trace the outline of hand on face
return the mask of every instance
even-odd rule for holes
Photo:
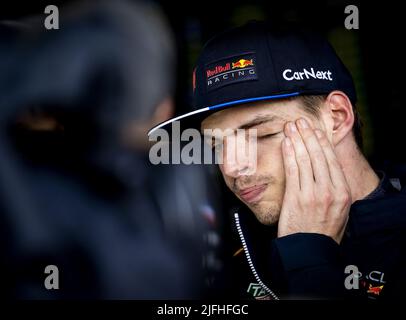
[[[286,137],[282,144],[282,150],[286,180],[286,185],[278,227],[278,237],[300,232],[307,233],[317,233],[329,236],[339,244],[342,238],[348,218],[349,209],[352,202],[349,186],[331,145],[323,131],[312,129],[306,119],[299,119],[296,123],[292,122],[287,123],[284,130]]]

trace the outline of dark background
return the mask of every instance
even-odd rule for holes
[[[254,19],[259,20],[269,19],[275,23],[296,23],[326,35],[351,72],[355,80],[359,99],[358,108],[364,123],[364,152],[375,167],[380,167],[406,163],[404,148],[404,129],[403,108],[401,101],[401,92],[404,86],[405,70],[405,61],[402,52],[404,33],[404,11],[400,3],[391,2],[353,1],[348,0],[310,1],[261,0],[249,1],[244,0],[224,1],[207,0],[179,1],[153,1],[160,5],[167,17],[175,35],[178,51],[177,84],[176,95],[178,114],[186,110],[190,101],[191,71],[201,48],[205,42],[218,32]],[[11,20],[34,14],[42,15],[47,4],[59,5],[60,14],[63,14],[63,5],[74,1],[59,0],[50,2],[44,1],[4,1],[0,6],[0,19]],[[344,8],[348,5],[357,5],[359,10],[360,24],[359,30],[345,30],[344,25],[345,15]]]
[[[381,169],[406,172],[406,158],[404,150],[404,138],[403,111],[401,103],[401,90],[403,90],[405,74],[405,62],[402,54],[404,26],[404,13],[401,4],[386,1],[382,3],[336,0],[320,2],[313,1],[259,0],[254,1],[238,0],[231,1],[193,0],[186,3],[179,1],[162,1],[154,1],[160,5],[168,19],[174,35],[178,52],[176,82],[176,113],[182,113],[188,110],[191,99],[191,74],[197,57],[205,42],[217,33],[229,28],[243,24],[250,20],[271,20],[274,24],[295,23],[323,34],[328,38],[353,75],[357,89],[359,102],[357,106],[364,123],[364,136],[365,154],[374,166]],[[32,15],[43,15],[45,19],[44,8],[50,4],[58,5],[63,16],[63,5],[74,2],[70,0],[44,1],[35,1],[3,0],[0,6],[0,20],[15,20]],[[344,9],[348,5],[358,5],[360,17],[360,30],[345,30],[344,25],[345,16]],[[227,196],[220,197],[226,208],[232,208],[235,197],[225,190]],[[232,232],[226,228],[225,234]],[[48,32],[58,32],[56,29]]]

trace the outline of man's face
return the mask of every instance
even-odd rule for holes
[[[222,174],[227,185],[236,196],[251,209],[261,223],[269,225],[274,224],[278,221],[281,209],[285,186],[285,177],[281,146],[284,136],[284,126],[287,121],[294,121],[301,117],[306,118],[313,127],[320,127],[315,119],[303,110],[297,100],[281,101],[255,103],[222,110],[209,116],[203,121],[201,127],[203,133],[205,129],[219,129],[223,131],[227,129],[232,132],[240,128],[257,130],[257,141],[256,170],[252,172],[243,171],[250,165],[245,161],[228,161],[228,157],[223,153],[223,163],[219,165]],[[231,134],[223,139],[223,145],[230,143],[235,143],[236,139]],[[211,143],[212,137],[204,136]],[[227,148],[223,147],[222,152],[226,153]]]

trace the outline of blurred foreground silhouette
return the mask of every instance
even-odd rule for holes
[[[60,30],[48,31],[43,28],[43,17],[2,24],[0,30],[0,198],[1,271],[7,281],[2,283],[2,296],[10,298],[49,299],[71,298],[148,299],[200,298],[202,292],[203,274],[201,263],[203,251],[202,238],[208,227],[203,212],[210,203],[205,174],[198,166],[153,166],[149,163],[146,130],[156,123],[169,117],[172,112],[172,97],[175,67],[175,54],[170,33],[158,9],[149,5],[122,1],[102,1],[93,7],[88,5],[60,8]],[[44,286],[46,265],[56,265],[59,270],[59,290],[47,290]]]

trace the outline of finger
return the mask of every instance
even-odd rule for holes
[[[308,188],[312,188],[314,183],[313,174],[310,158],[306,148],[302,139],[296,126],[293,122],[288,122],[286,126],[286,135],[290,138],[292,142],[299,171],[300,189],[303,190],[308,190]]]
[[[323,131],[316,129],[315,133],[318,138],[320,146],[321,146],[326,158],[328,164],[330,175],[332,182],[335,187],[342,187],[348,185],[343,171],[340,164],[330,143]]]
[[[288,191],[296,192],[300,190],[299,173],[294,150],[292,143],[289,137],[287,137],[282,141],[282,146],[283,162],[285,171],[286,185],[285,193]]]
[[[314,176],[316,183],[323,186],[333,183],[331,181],[330,174],[326,157],[319,142],[317,137],[307,121],[303,117],[297,121],[297,125],[300,134],[304,142],[306,148],[309,155]]]

